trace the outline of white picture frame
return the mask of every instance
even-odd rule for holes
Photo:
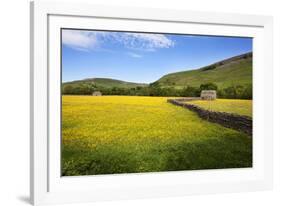
[[[272,17],[249,15],[203,12],[180,11],[157,9],[145,9],[121,7],[113,7],[89,4],[63,3],[44,1],[36,1],[31,3],[31,134],[31,180],[30,187],[31,201],[35,205],[54,203],[64,203],[98,201],[171,196],[177,196],[193,194],[204,194],[228,192],[237,192],[263,190],[271,189],[273,184],[273,158],[272,154],[273,144],[273,104],[272,27]],[[142,31],[163,32],[241,36],[249,36],[254,38],[254,72],[253,76],[254,96],[253,154],[253,168],[243,169],[229,169],[171,172],[140,174],[132,174],[74,177],[60,177],[60,170],[60,74],[60,37],[58,33],[62,27],[75,28],[100,29],[130,31]]]

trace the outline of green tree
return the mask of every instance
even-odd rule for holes
[[[63,87],[63,92],[62,90],[63,94],[72,94],[73,90],[73,86],[71,85],[67,85]]]
[[[217,90],[218,88],[218,86],[214,83],[210,83],[212,82],[208,83],[202,84],[200,86],[200,92],[203,90]]]
[[[188,86],[184,88],[181,93],[181,96],[188,97],[195,97],[200,95],[200,89],[195,87]]]

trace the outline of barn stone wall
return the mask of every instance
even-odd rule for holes
[[[191,99],[182,98],[184,99],[169,99],[167,100],[168,102],[178,106],[181,106],[195,112],[203,119],[207,120],[211,122],[217,123],[225,127],[234,129],[245,133],[251,136],[252,136],[252,118],[245,116],[244,116],[233,114],[222,112],[218,112],[206,110],[200,107],[182,101],[189,101],[196,100],[193,98],[189,98]]]
[[[200,99],[211,100],[215,100],[217,96],[216,95],[216,90],[202,90],[201,93],[200,97],[202,98]]]

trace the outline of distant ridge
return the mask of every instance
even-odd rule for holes
[[[127,82],[125,81],[108,78],[87,78],[85,79],[72,81],[63,83],[64,87],[66,85],[73,85],[73,86],[81,84],[90,84],[94,85],[98,87],[109,88],[115,87],[120,88],[133,88],[138,86],[142,87],[147,86],[147,84],[141,83]]]

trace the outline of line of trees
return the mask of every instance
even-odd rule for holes
[[[110,88],[102,87],[98,87],[94,84],[86,84],[81,83],[79,84],[69,84],[63,85],[62,93],[66,95],[91,95],[95,91],[100,91],[104,95],[119,95],[142,96],[163,96],[186,97],[199,97],[202,90],[216,90],[218,98],[241,99],[252,99],[252,85],[234,85],[224,88],[220,89],[216,84],[212,83],[201,84],[200,87],[187,86],[181,89],[177,89],[173,87],[160,87],[158,83],[153,83],[148,86],[139,86],[131,88],[126,88],[114,87]]]
[[[239,85],[234,85],[217,91],[217,94],[219,98],[237,99],[251,99],[253,98],[252,94],[253,92],[252,85],[248,84],[250,85],[243,86]]]

